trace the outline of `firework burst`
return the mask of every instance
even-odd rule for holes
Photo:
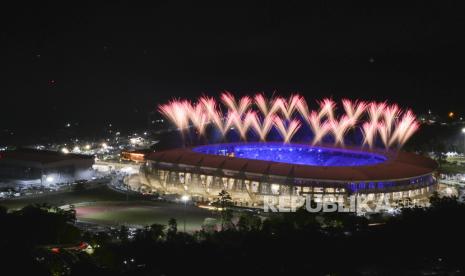
[[[187,110],[188,102],[186,101],[173,100],[167,104],[161,105],[159,108],[159,112],[161,113],[175,124],[178,129],[182,132],[188,125],[188,121]]]
[[[331,99],[326,98],[319,102],[320,108],[320,110],[318,114],[318,116],[321,120],[323,117],[327,117],[330,120],[334,120],[334,112],[336,105],[336,103]]]
[[[202,104],[200,102],[193,106],[191,103],[186,103],[187,114],[189,119],[192,123],[196,129],[199,135],[202,136],[205,134],[206,127],[208,124],[208,116],[205,111]]]
[[[411,110],[404,111],[396,104],[389,105],[385,102],[375,102],[353,101],[346,99],[342,99],[343,112],[339,112],[336,120],[336,104],[333,100],[326,98],[319,102],[319,111],[310,111],[305,99],[296,93],[287,99],[279,96],[272,99],[266,99],[263,94],[257,94],[252,98],[246,95],[238,100],[229,92],[225,92],[220,95],[221,103],[217,102],[214,98],[203,96],[195,103],[184,100],[174,100],[159,106],[158,110],[178,128],[182,135],[185,129],[191,125],[195,128],[200,136],[205,135],[206,129],[209,124],[217,128],[224,137],[232,128],[245,140],[250,129],[257,133],[261,141],[265,141],[270,131],[274,126],[285,142],[290,142],[295,134],[301,127],[301,118],[307,123],[313,135],[312,145],[320,144],[326,135],[333,135],[335,145],[344,146],[344,139],[350,129],[359,126],[363,137],[363,145],[373,148],[379,138],[387,150],[395,144],[400,149],[419,128],[419,123]],[[301,116],[293,116],[298,112]]]

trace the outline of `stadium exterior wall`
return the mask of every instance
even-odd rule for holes
[[[200,201],[213,201],[221,190],[226,190],[230,194],[235,205],[254,207],[252,206],[262,207],[265,200],[269,200],[269,197],[303,197],[310,194],[315,202],[341,201],[348,202],[352,196],[364,196],[369,197],[376,201],[386,198],[391,202],[399,201],[407,199],[417,202],[424,202],[432,192],[436,190],[437,183],[433,171],[422,175],[400,179],[395,179],[352,181],[300,178],[292,175],[282,176],[231,170],[220,168],[202,167],[170,162],[147,160],[145,165],[141,167],[140,177],[142,185],[140,189],[147,192],[155,191],[167,194],[187,194]]]

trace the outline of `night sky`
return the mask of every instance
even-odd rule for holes
[[[300,92],[311,102],[324,96],[387,100],[397,102],[420,113],[430,109],[445,116],[447,111],[465,112],[462,98],[464,88],[465,13],[463,9],[440,1],[435,2],[438,6],[429,5],[373,6],[371,1],[357,7],[350,1],[311,1],[314,6],[304,6],[302,1],[287,1],[235,2],[184,3],[180,1],[150,1],[145,4],[114,1],[86,4],[81,1],[62,1],[47,5],[42,0],[35,3],[11,3],[1,9],[0,50],[1,82],[1,128],[22,135],[63,127],[67,122],[78,123],[80,129],[84,132],[112,123],[121,127],[143,127],[147,121],[147,113],[171,97],[196,97],[203,94],[215,95],[225,89],[238,94],[263,91],[270,95],[274,90],[281,94]]]

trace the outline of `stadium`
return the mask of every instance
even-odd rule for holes
[[[400,150],[419,128],[420,123],[411,109],[402,109],[396,104],[343,99],[340,108],[335,101],[327,98],[316,102],[317,106],[311,106],[302,95],[294,94],[287,98],[277,96],[267,99],[262,93],[237,99],[227,91],[220,96],[220,101],[204,96],[195,102],[176,99],[159,106],[159,110],[178,130],[183,141],[193,141],[194,136],[203,141],[202,146],[186,146],[176,149],[147,154],[140,175],[140,184],[143,189],[168,194],[188,195],[201,201],[213,201],[220,191],[227,190],[235,204],[241,206],[260,206],[271,198],[283,198],[296,199],[311,195],[314,202],[352,202],[353,198],[365,197],[375,202],[394,202],[402,200],[424,201],[436,188],[435,170],[438,164],[429,158]],[[217,140],[230,142],[217,144]],[[292,140],[303,141],[296,144]]]
[[[146,162],[141,172],[141,181],[150,189],[169,194],[187,194],[201,201],[213,201],[221,190],[227,190],[236,206],[262,206],[265,197],[274,197],[287,196],[302,197],[310,194],[316,202],[332,201],[340,195],[345,201],[352,195],[372,197],[373,201],[387,196],[391,200],[399,200],[407,198],[414,200],[426,199],[430,193],[435,190],[436,183],[434,172],[437,166],[435,161],[415,154],[403,152],[378,152],[355,149],[310,146],[303,144],[287,144],[270,142],[254,143],[249,142],[208,145],[191,148],[182,148],[153,153],[146,156]]]

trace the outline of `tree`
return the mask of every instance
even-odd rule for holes
[[[168,222],[167,238],[170,240],[172,240],[177,234],[177,222],[175,218],[170,218]]]
[[[150,227],[150,236],[152,240],[157,241],[161,239],[165,236],[164,230],[166,226],[165,225],[157,224],[152,224]]]
[[[224,190],[223,190],[218,194],[218,198],[215,200],[214,205],[222,209],[226,209],[228,207],[232,205],[232,199],[228,192]]]
[[[262,223],[260,217],[252,213],[247,212],[242,214],[241,215],[237,224],[237,227],[239,231],[258,231],[260,228]]]
[[[0,206],[0,218],[2,218],[6,216],[8,212],[8,209],[6,207],[2,206]]]
[[[126,242],[128,241],[129,231],[128,227],[124,225],[121,225],[119,230],[118,233],[118,239],[122,241],[122,242]]]
[[[232,205],[232,199],[230,195],[227,191],[223,190],[218,194],[218,197],[213,203],[214,206],[218,207],[221,215],[221,226],[222,230],[225,229],[225,226],[229,226],[228,227],[232,226],[232,221],[233,215],[232,210],[227,207],[233,206]]]
[[[85,190],[86,188],[86,186],[84,182],[79,182],[75,184],[74,183],[73,190],[76,192],[80,192]]]

